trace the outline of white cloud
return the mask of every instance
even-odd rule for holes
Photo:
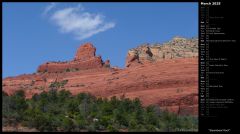
[[[56,11],[51,15],[50,16],[50,20],[54,22],[59,28],[60,32],[65,33],[70,33],[74,35],[76,39],[81,40],[88,38],[94,35],[112,28],[115,27],[115,23],[113,22],[106,22],[105,20],[105,16],[97,13],[97,14],[86,12],[83,6],[79,4],[79,5],[75,7],[71,7],[60,9]],[[50,7],[49,10],[51,10]]]
[[[51,3],[47,6],[45,8],[43,12],[43,15],[45,15],[49,12],[51,12],[49,11],[56,7],[56,3],[53,2]]]

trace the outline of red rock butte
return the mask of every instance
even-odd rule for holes
[[[90,43],[85,43],[87,44],[82,45],[79,47],[75,56],[74,60],[85,61],[94,57],[95,57],[96,48]]]
[[[16,91],[22,89],[24,90],[27,98],[30,98],[33,94],[45,91],[49,91],[49,87],[52,83],[57,81],[60,82],[66,80],[68,81],[66,85],[57,90],[67,89],[74,95],[83,92],[88,92],[98,97],[105,97],[109,98],[113,96],[119,97],[123,95],[131,99],[138,97],[144,106],[150,105],[151,104],[160,106],[161,109],[165,109],[181,115],[198,115],[198,54],[197,50],[198,44],[198,39],[187,39],[178,37],[164,44],[157,44],[149,46],[145,44],[128,51],[126,59],[126,68],[120,69],[117,67],[111,67],[109,59],[103,62],[100,56],[95,56],[96,48],[90,43],[83,44],[79,47],[73,60],[65,62],[48,62],[39,66],[36,73],[4,78],[2,86],[5,92],[11,95]]]
[[[96,68],[101,68],[104,64],[102,60],[101,56],[95,56],[96,49],[91,43],[87,43],[82,45],[78,48],[78,49],[74,59],[72,61],[62,62],[48,62],[39,66],[37,70],[37,72],[62,72],[70,70],[82,70]]]

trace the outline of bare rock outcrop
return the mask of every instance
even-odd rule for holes
[[[33,97],[31,96],[45,91],[49,91],[50,85],[54,82],[66,82],[63,87],[59,88],[58,90],[66,89],[74,95],[83,92],[88,92],[98,97],[104,97],[109,98],[113,96],[121,97],[123,95],[128,98],[132,99],[138,97],[144,106],[152,105],[158,105],[161,109],[165,109],[181,115],[198,115],[198,69],[197,46],[197,39],[186,39],[177,37],[172,40],[162,45],[151,45],[146,44],[134,49],[129,50],[127,58],[127,67],[123,69],[116,67],[111,67],[109,59],[103,62],[101,56],[95,56],[96,48],[90,43],[86,43],[79,47],[73,60],[65,62],[48,62],[39,66],[38,71],[40,73],[25,74],[14,77],[7,77],[2,80],[2,85],[3,91],[10,95],[16,91],[21,89],[24,90],[27,98]]]
[[[85,61],[95,57],[96,49],[93,45],[94,44],[88,43],[85,44],[80,46],[77,50],[77,52],[75,56],[74,60]]]
[[[198,39],[195,38],[189,39],[178,37],[174,37],[172,40],[166,43],[160,44],[151,44],[153,45],[148,44],[144,44],[139,46],[139,47],[132,49],[129,50],[127,55],[126,62],[126,67],[134,66],[146,63],[153,62],[160,60],[168,59],[181,58],[187,58],[198,57]]]
[[[62,62],[48,62],[39,66],[37,70],[37,72],[55,72],[53,73],[59,72],[72,71],[90,69],[101,68],[104,64],[102,60],[101,56],[97,56],[95,55],[96,51],[96,49],[91,43],[87,43],[82,45],[78,48],[76,55],[72,61]]]

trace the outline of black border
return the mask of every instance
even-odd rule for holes
[[[224,83],[233,83],[233,86],[227,87],[226,91],[227,90],[229,90],[230,94],[229,95],[233,96],[235,100],[236,106],[232,107],[226,114],[227,115],[221,115],[221,117],[218,117],[214,119],[205,119],[200,116],[200,111],[198,108],[199,112],[199,125],[198,132],[209,133],[208,128],[215,127],[221,127],[219,128],[226,126],[225,128],[231,128],[231,132],[230,133],[236,130],[237,130],[238,124],[239,123],[234,123],[239,120],[237,120],[239,116],[238,116],[240,112],[237,107],[238,107],[237,104],[239,104],[239,100],[237,92],[239,79],[237,72],[237,69],[239,69],[237,62],[239,61],[238,56],[239,52],[236,50],[240,50],[235,45],[234,48],[229,48],[231,51],[226,52],[225,50],[221,49],[216,49],[212,51],[218,51],[223,53],[226,55],[230,55],[230,61],[231,66],[229,74],[225,80]],[[238,16],[236,16],[237,9],[239,8],[237,3],[235,3],[225,0],[218,0],[222,2],[227,5],[224,5],[223,10],[217,12],[228,18],[227,19],[225,23],[224,21],[224,28],[228,29],[229,37],[237,40],[237,34],[234,33],[238,32],[236,27],[240,24],[237,20]],[[160,0],[156,1],[152,0],[146,1],[122,0],[118,0],[114,1],[108,0],[99,1],[95,0],[91,1],[81,0],[71,0],[67,1],[61,0],[55,0],[51,1],[39,0],[34,1],[28,0],[16,1],[18,0],[2,0],[1,5],[1,10],[2,8],[2,3],[9,2],[198,2],[198,9],[199,13],[198,15],[199,19],[198,28],[198,37],[199,39],[201,33],[200,32],[200,3],[203,1],[209,1],[207,0]],[[186,132],[189,133],[194,133],[192,132]],[[237,87],[234,89],[235,85]],[[2,42],[2,38],[1,36],[1,40]],[[199,100],[199,104],[200,106],[200,102]],[[212,0],[215,1],[217,0]],[[232,47],[234,46],[229,46]],[[199,60],[200,62],[200,57]],[[200,68],[200,63],[199,66]],[[2,74],[2,69],[1,72]]]

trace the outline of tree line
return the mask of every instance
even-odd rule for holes
[[[58,131],[62,132],[67,131],[81,132],[79,131],[88,131],[92,132],[97,131],[109,131],[113,132],[122,131],[144,131],[153,131],[151,132],[160,131],[168,132],[175,131],[197,131],[198,127],[198,121],[197,117],[189,116],[181,116],[162,110],[157,106],[152,105],[145,107],[142,106],[141,102],[138,98],[132,99],[126,98],[122,96],[118,98],[114,96],[109,99],[106,98],[96,97],[88,93],[80,93],[77,95],[72,95],[68,90],[59,90],[52,88],[47,92],[43,91],[42,93],[33,95],[31,99],[26,99],[23,90],[19,90],[10,96],[2,91],[2,124],[3,126],[20,124],[30,128],[35,128],[40,131],[47,132]]]

